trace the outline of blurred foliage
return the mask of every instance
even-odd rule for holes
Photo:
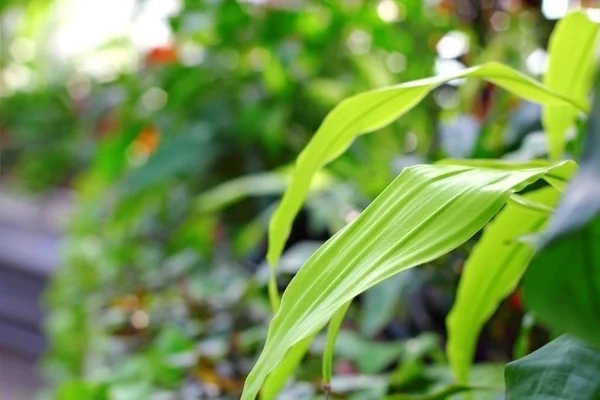
[[[75,189],[77,201],[64,258],[47,294],[49,349],[44,362],[51,386],[45,395],[60,399],[143,399],[150,398],[239,398],[244,379],[263,343],[270,314],[266,290],[264,255],[266,228],[278,196],[287,183],[287,169],[330,109],[343,98],[365,90],[450,71],[490,60],[501,61],[525,72],[533,50],[545,47],[551,24],[540,15],[538,1],[398,1],[328,0],[309,2],[184,1],[170,21],[174,43],[135,54],[136,68],[101,77],[88,76],[75,66],[59,66],[51,60],[16,60],[10,46],[19,36],[40,40],[39,21],[49,2],[37,1],[38,8],[21,6],[15,1],[0,3],[3,21],[22,15],[11,40],[2,40],[2,79],[25,67],[32,77],[29,86],[4,85],[0,121],[1,178],[8,185],[40,194],[59,186]],[[441,87],[404,118],[376,134],[362,137],[314,184],[306,208],[296,222],[280,267],[282,288],[317,246],[358,214],[405,166],[446,156],[533,158],[545,149],[527,135],[540,129],[539,109],[487,84],[452,82]],[[407,272],[372,289],[351,306],[334,361],[335,398],[368,399],[403,393],[434,393],[450,382],[443,357],[444,319],[450,307],[458,275],[471,243],[424,268]],[[517,296],[512,298],[489,324],[477,350],[478,361],[504,361],[510,358],[522,316]],[[296,374],[298,382],[286,387],[287,398],[318,396],[320,375],[319,340]],[[132,49],[118,40],[97,51]]]

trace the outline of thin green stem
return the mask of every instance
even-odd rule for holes
[[[271,270],[271,274],[269,280],[268,287],[268,291],[271,308],[274,314],[276,313],[279,307],[280,303],[280,299],[277,286],[276,278],[276,274],[274,270]]]

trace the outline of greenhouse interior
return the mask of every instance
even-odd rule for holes
[[[600,0],[0,0],[0,399],[5,400],[380,400],[487,400],[600,400]]]

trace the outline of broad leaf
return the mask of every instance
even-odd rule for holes
[[[600,98],[597,98],[594,104],[594,111],[588,125],[580,171],[568,186],[555,214],[549,223],[548,229],[539,238],[536,243],[539,250],[528,269],[524,279],[525,301],[538,319],[556,329],[562,330],[586,340],[600,348],[600,262],[600,215]]]
[[[482,78],[514,93],[525,99],[547,105],[561,105],[583,111],[587,109],[585,102],[574,101],[563,95],[554,92],[516,71],[497,63],[490,63],[470,68],[453,75],[435,77],[404,83],[399,85],[363,93],[345,100],[331,111],[307,146],[298,157],[292,181],[272,219],[269,228],[269,246],[267,258],[271,267],[276,265],[290,232],[293,220],[299,211],[305,199],[313,177],[322,167],[342,154],[352,143],[357,136],[380,129],[410,110],[433,89],[446,82],[463,77]]]
[[[549,167],[513,171],[446,165],[421,165],[405,169],[359,217],[331,238],[311,257],[294,278],[283,295],[281,304],[270,325],[265,346],[255,366],[247,378],[242,399],[254,399],[265,380],[296,344],[318,332],[341,307],[360,293],[403,270],[432,260],[450,251],[466,241],[485,225],[501,208],[513,192],[551,172],[561,175],[572,169],[572,163],[562,163]]]
[[[563,335],[529,355],[516,361],[507,364],[505,371],[507,399],[532,400],[552,399],[571,400],[594,400],[600,398],[600,352],[592,348],[571,336]]]
[[[558,22],[550,38],[549,47],[548,69],[544,77],[544,83],[548,88],[582,103],[586,101],[593,80],[595,56],[599,25],[591,21],[583,11],[577,11],[569,14]],[[555,160],[561,158],[564,148],[567,129],[572,126],[577,117],[577,111],[571,107],[559,105],[547,105],[543,108],[542,121],[548,136],[550,157]]]
[[[488,226],[467,260],[464,267],[458,289],[455,303],[447,319],[448,336],[447,352],[450,364],[459,383],[465,385],[468,381],[468,373],[471,366],[478,337],[484,324],[495,311],[502,300],[514,290],[533,255],[534,251],[530,246],[518,240],[520,236],[539,231],[547,221],[549,214],[528,203],[541,204],[546,207],[553,206],[558,200],[560,193],[551,186],[531,193],[524,196],[525,202],[509,203]]]
[[[553,328],[570,333],[584,340],[600,349],[600,246],[600,217],[584,228],[550,243],[538,253],[525,274],[524,283],[524,292],[525,302],[539,320]]]

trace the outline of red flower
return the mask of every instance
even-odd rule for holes
[[[178,58],[177,50],[172,46],[161,46],[151,49],[146,55],[146,63],[149,65],[166,64],[170,64],[176,62]]]
[[[517,290],[510,295],[509,300],[509,304],[512,308],[516,310],[520,310],[522,307],[521,293]]]

